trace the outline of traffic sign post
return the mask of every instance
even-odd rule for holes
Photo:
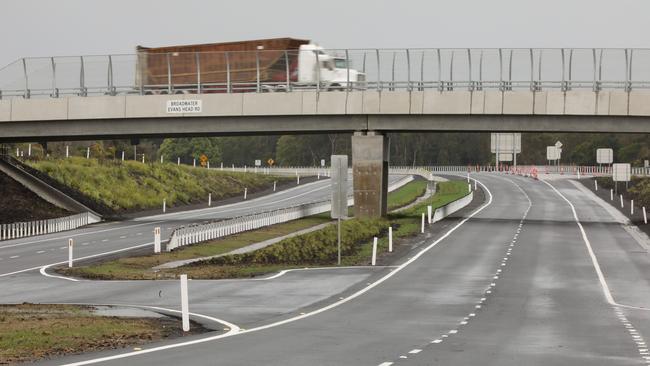
[[[600,164],[612,164],[613,160],[613,149],[609,148],[598,148],[596,152],[597,158],[597,163]]]
[[[491,133],[491,152],[496,154],[496,164],[497,170],[499,170],[500,162],[503,161],[514,161],[514,166],[516,169],[516,155],[521,152],[521,133]]]
[[[615,189],[617,194],[617,186],[619,181],[626,182],[626,189],[631,177],[631,167],[629,163],[617,163],[612,165],[612,177],[615,184]]]
[[[338,242],[337,251],[337,264],[341,265],[341,219],[347,217],[348,205],[347,194],[348,186],[348,155],[331,155],[331,186],[332,190],[331,207],[331,216],[333,219],[337,219],[337,238]]]

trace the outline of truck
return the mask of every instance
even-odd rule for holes
[[[364,89],[366,80],[365,73],[352,68],[350,60],[343,55],[328,54],[325,49],[309,40],[290,38],[275,38],[234,42],[170,46],[153,48],[137,46],[136,84],[144,94],[187,94],[200,93],[275,92],[295,90],[331,90]]]

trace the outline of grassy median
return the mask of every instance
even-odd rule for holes
[[[29,165],[45,173],[54,179],[80,192],[86,196],[116,211],[134,211],[161,207],[163,198],[169,207],[207,201],[208,193],[212,193],[212,197],[214,201],[243,194],[246,187],[249,194],[272,187],[274,181],[283,182],[294,179],[250,173],[241,173],[191,167],[169,163],[144,164],[134,161],[102,161],[77,157],[71,157],[67,159],[53,159],[28,161]]]
[[[10,364],[33,361],[65,355],[137,345],[158,340],[181,333],[180,321],[170,318],[135,318],[100,316],[93,314],[93,307],[68,305],[19,304],[21,305],[0,305],[0,364]]]
[[[181,273],[185,273],[192,278],[204,278],[208,279],[251,277],[283,269],[310,266],[320,266],[335,265],[337,256],[337,240],[336,225],[331,225],[321,229],[286,239],[264,248],[244,254],[227,255],[202,261],[172,269],[151,270],[154,266],[171,261],[226,253],[235,249],[330,221],[328,213],[230,236],[206,243],[189,246],[170,253],[118,259],[92,265],[73,268],[60,268],[60,272],[68,275],[98,279],[143,279],[174,278]],[[417,205],[397,214],[391,214],[388,218],[367,220],[355,219],[347,220],[342,223],[342,262],[347,265],[360,265],[369,263],[371,247],[370,242],[374,236],[384,237],[389,226],[393,227],[395,238],[410,236],[419,233],[421,212],[426,211],[426,206],[440,207],[467,194],[467,184],[462,181],[453,181],[439,184],[435,195]],[[389,195],[389,207],[404,206],[408,202],[412,202],[424,193],[426,182],[414,181]],[[383,237],[379,243],[380,250],[384,251],[387,241]]]

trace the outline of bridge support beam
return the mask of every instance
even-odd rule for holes
[[[388,171],[388,141],[387,136],[373,131],[367,132],[356,132],[352,137],[352,167],[353,171],[354,211],[355,217],[360,218],[373,218],[387,216]]]

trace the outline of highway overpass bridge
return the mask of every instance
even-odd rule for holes
[[[328,52],[345,56],[347,68],[352,64],[360,65],[366,80],[335,86],[323,84],[301,85],[291,80],[268,82],[262,80],[258,62],[252,87],[234,82],[228,66],[226,83],[208,85],[201,82],[203,75],[212,70],[203,70],[196,55],[197,64],[184,78],[193,82],[175,85],[171,66],[178,54],[167,54],[167,85],[148,85],[141,83],[143,71],[138,65],[138,55],[117,55],[22,59],[0,70],[0,142],[70,140],[157,137],[352,132],[353,162],[357,216],[386,214],[387,172],[387,132],[424,131],[473,131],[650,133],[650,49],[405,49],[400,50],[332,50]],[[224,57],[224,53],[215,53],[204,57]]]

